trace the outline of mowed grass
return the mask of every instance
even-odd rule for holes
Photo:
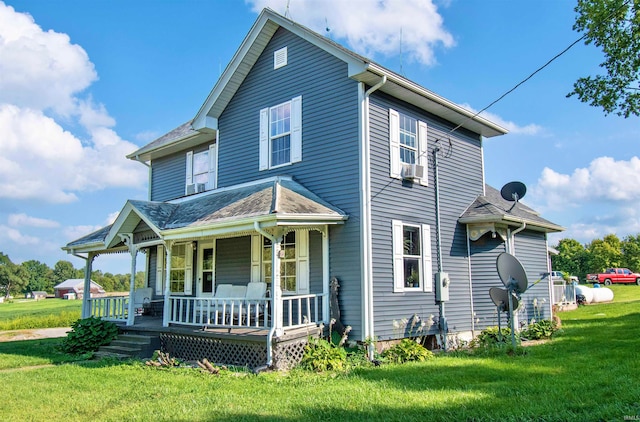
[[[54,353],[55,341],[29,341],[20,349],[10,343],[0,344],[0,361],[13,361],[8,370],[0,371],[0,394],[9,398],[2,405],[2,420],[61,420],[70,421],[101,420],[284,420],[336,420],[417,420],[580,421],[621,420],[640,417],[640,286],[614,286],[615,303],[585,306],[573,311],[560,313],[564,331],[550,342],[525,348],[512,355],[497,351],[475,354],[457,352],[439,355],[430,362],[362,369],[346,373],[315,374],[296,370],[286,373],[263,373],[259,375],[225,372],[220,376],[213,376],[194,369],[159,369],[147,367],[141,362],[66,362],[64,357]],[[54,365],[32,370],[33,363]]]
[[[4,303],[0,304],[0,331],[9,330],[63,327],[68,327],[81,316],[82,300],[46,299],[43,300],[16,300],[10,303]]]

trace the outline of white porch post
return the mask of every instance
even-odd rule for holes
[[[90,300],[91,284],[92,263],[96,255],[90,251],[86,259],[85,270],[84,287],[82,309],[82,313],[81,315],[83,319],[91,316]],[[86,292],[90,292],[87,295]]]
[[[273,326],[276,336],[281,336],[283,333],[283,313],[282,292],[280,284],[280,279],[281,273],[280,268],[281,260],[280,256],[282,236],[277,236],[272,242],[272,279],[273,297],[272,316]]]
[[[166,271],[165,282],[164,297],[163,320],[163,327],[168,327],[170,316],[170,285],[171,262],[172,252],[172,247],[173,241],[165,241],[166,261],[166,266],[165,264]]]
[[[330,311],[329,307],[330,301],[329,294],[330,296],[329,277],[330,279],[329,271],[329,231],[327,225],[322,232],[322,259],[323,265],[322,269],[323,285],[323,296],[322,309],[323,323],[328,324],[330,320]]]
[[[135,313],[134,305],[135,285],[136,259],[138,251],[134,244],[132,234],[121,234],[120,236],[124,243],[128,246],[131,257],[131,263],[130,272],[131,270],[130,281],[129,299],[128,308],[128,316],[126,324],[128,326],[134,325]]]

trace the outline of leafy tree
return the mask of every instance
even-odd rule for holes
[[[54,286],[67,280],[68,279],[84,278],[84,274],[82,270],[76,270],[71,262],[64,260],[59,260],[55,265],[53,270],[52,279]]]
[[[601,239],[596,239],[587,245],[588,256],[587,261],[587,272],[602,272],[605,268],[614,267],[620,267],[622,263],[622,243],[618,237],[614,234],[610,234]]]
[[[12,263],[8,256],[1,252],[0,253],[0,291],[3,291],[7,298],[12,295],[16,295],[24,291],[28,284],[28,273],[26,269],[20,265]]]
[[[36,260],[28,260],[21,264],[28,273],[28,285],[26,289],[28,291],[46,291],[53,294],[53,286],[54,286],[52,278],[53,272],[46,264]]]
[[[571,275],[575,275],[582,279],[584,279],[587,273],[585,266],[587,258],[587,253],[583,245],[574,239],[561,239],[555,249],[559,251],[558,255],[552,255],[552,268],[558,271],[562,271]]]
[[[585,45],[593,44],[603,51],[605,59],[600,65],[607,73],[599,75],[579,78],[574,85],[574,89],[568,96],[576,95],[580,101],[603,108],[605,114],[614,113],[620,116],[640,115],[640,61],[638,52],[640,52],[640,0],[579,0],[576,8],[577,16],[573,29],[584,34]]]
[[[640,271],[640,233],[634,236],[630,235],[625,238],[622,243],[623,261],[623,265],[633,271],[636,272]]]

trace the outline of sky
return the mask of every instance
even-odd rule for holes
[[[429,0],[90,0],[0,0],[0,250],[16,263],[34,259],[52,266],[59,260],[69,260],[79,269],[85,262],[59,249],[67,243],[112,222],[128,199],[147,199],[148,168],[124,156],[194,117],[264,6],[268,7],[328,37],[452,101],[475,111],[485,108],[580,37],[573,29],[575,1]],[[603,56],[596,47],[577,44],[483,114],[510,131],[507,135],[484,140],[485,181],[498,189],[514,179],[525,183],[528,190],[523,202],[567,231],[549,236],[550,246],[563,238],[573,238],[584,244],[613,232],[621,238],[640,233],[640,117],[625,119],[566,97],[577,78],[599,73]],[[129,272],[128,254],[102,256],[94,261],[94,269],[117,273]]]

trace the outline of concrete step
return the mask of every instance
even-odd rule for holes
[[[127,354],[132,356],[141,351],[143,349],[139,347],[130,347],[115,345],[107,345],[99,348],[99,351],[109,352],[123,354]]]
[[[121,334],[115,339],[118,341],[122,341],[131,343],[150,344],[152,340],[152,336],[133,334]]]
[[[132,358],[132,356],[128,354],[123,354],[98,350],[98,351],[94,353],[94,359],[109,358],[114,358],[123,360]]]
[[[159,338],[147,335],[131,334],[121,334],[108,345],[102,346],[95,354],[96,357],[106,356],[120,358],[118,359],[135,358],[142,358],[149,357],[152,355],[155,348],[159,348]]]

